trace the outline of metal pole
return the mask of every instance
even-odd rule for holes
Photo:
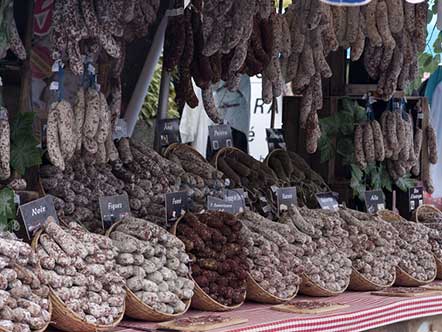
[[[165,119],[167,118],[168,110],[168,104],[170,88],[170,81],[171,75],[168,71],[164,69],[163,65],[160,87],[159,100],[158,102],[157,119]]]
[[[275,125],[275,120],[276,114],[278,110],[277,108],[278,108],[277,98],[275,97],[273,97],[271,109],[271,120],[270,127],[273,129]]]
[[[277,98],[275,97],[273,97],[271,109],[271,120],[270,127],[273,129],[275,125],[275,120],[276,114],[278,111]],[[279,0],[279,4],[278,9],[279,14],[282,14],[283,12],[283,0]]]
[[[159,97],[158,107],[157,114],[157,119],[166,119],[168,112],[168,104],[170,89],[170,83],[171,75],[164,67],[164,62],[163,64],[161,79]],[[169,4],[168,8],[172,10],[175,6],[175,0],[169,0]],[[177,2],[178,6],[181,2]],[[164,46],[165,40],[163,44]],[[166,14],[167,16],[167,11]]]

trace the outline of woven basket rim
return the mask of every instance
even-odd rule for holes
[[[63,307],[64,311],[65,309],[71,317],[69,319],[85,325],[85,326],[89,326],[92,329],[96,328],[97,329],[108,329],[116,327],[122,320],[124,316],[125,310],[125,302],[123,305],[123,309],[119,316],[117,318],[112,324],[108,325],[95,324],[89,323],[84,320],[69,308],[65,305],[65,304],[58,296],[52,288],[50,286],[50,292],[51,300],[55,302],[54,305],[59,305],[57,306]]]
[[[208,162],[196,149],[189,145],[185,144],[173,143],[165,150],[164,155],[167,159],[168,158],[170,153],[174,153],[172,152],[179,149],[187,150],[186,151],[193,154],[199,158],[202,161],[206,163],[208,163]]]
[[[126,285],[125,287],[127,292],[127,296],[131,296],[132,298],[139,306],[144,307],[160,315],[162,315],[168,320],[174,319],[181,316],[187,312],[190,307],[191,301],[192,300],[187,300],[183,302],[187,305],[184,311],[180,313],[170,314],[160,312],[156,310],[152,307],[148,305],[143,302],[136,296],[134,292],[130,290]]]
[[[415,216],[415,222],[418,222],[419,224],[419,212],[422,210],[426,209],[430,209],[441,214],[442,216],[442,211],[438,209],[438,208],[431,204],[425,204],[421,205],[416,209],[414,214]]]
[[[115,327],[120,323],[124,316],[125,310],[125,303],[123,304],[123,308],[122,312],[114,322],[110,325],[105,325],[95,324],[89,323],[84,320],[77,314],[65,305],[65,304],[58,296],[55,292],[52,287],[49,286],[50,294],[49,296],[53,306],[58,306],[63,308],[68,314],[66,318],[88,326],[92,329],[109,329]],[[31,246],[35,250],[37,249],[40,236],[43,231],[43,227],[37,231],[32,240]],[[38,265],[41,269],[40,263]]]
[[[434,263],[434,264],[436,267],[436,269],[434,275],[431,279],[425,281],[416,279],[406,272],[405,270],[398,266],[396,268],[404,275],[411,280],[417,283],[426,284],[432,282],[436,278],[437,274],[437,265],[436,258],[433,253],[431,256],[432,256]]]
[[[245,152],[235,147],[223,147],[225,148],[221,148],[215,155],[213,161],[213,163],[216,169],[218,170],[218,161],[220,157],[229,152],[239,152],[243,153]]]
[[[269,166],[269,164],[268,164],[270,159],[276,154],[282,152],[286,152],[288,151],[281,148],[277,148],[279,149],[274,149],[272,152],[268,153],[268,154],[264,160],[263,159],[263,163],[267,166]]]
[[[378,284],[370,280],[361,273],[358,271],[353,267],[352,268],[352,273],[354,273],[358,275],[362,280],[368,284],[378,288],[387,288],[392,286],[393,285],[394,285],[396,277],[396,270],[393,266],[392,270],[393,270],[392,272],[394,275],[393,281],[386,285]]]
[[[296,297],[297,294],[299,289],[299,284],[295,293],[291,296],[287,298],[281,298],[274,295],[269,292],[260,286],[258,282],[256,282],[256,281],[248,271],[248,282],[250,281],[256,287],[261,291],[266,294],[266,296],[273,298],[276,301],[281,302],[285,302],[289,301],[295,297]],[[250,292],[247,292],[246,297],[247,295]]]
[[[246,293],[242,302],[233,306],[227,306],[215,300],[202,289],[196,282],[191,275],[191,278],[195,285],[195,290],[196,290],[203,294],[215,305],[226,310],[231,310],[239,308],[244,303],[246,298]],[[196,293],[197,292],[195,292],[194,297]]]
[[[381,216],[380,217],[387,221],[390,221],[383,218],[388,218],[390,217],[396,220],[393,221],[402,221],[402,217],[396,213],[390,210],[386,209],[384,209],[377,211],[377,214]]]
[[[301,278],[305,278],[317,288],[326,293],[337,295],[342,294],[347,289],[350,282],[350,278],[348,278],[348,281],[345,287],[340,291],[332,291],[325,288],[312,281],[310,277],[307,274],[303,273]]]

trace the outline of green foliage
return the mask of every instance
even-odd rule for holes
[[[434,24],[429,33],[427,37],[427,46],[425,51],[419,55],[418,62],[419,60],[419,76],[410,86],[406,94],[411,94],[412,90],[420,87],[424,73],[433,73],[437,68],[441,61],[442,47],[442,32],[439,32]],[[427,23],[429,24],[434,22],[437,15],[437,4],[439,0],[429,0],[429,11],[427,17]],[[436,33],[438,37],[434,38]]]
[[[337,155],[339,155],[343,160],[343,165],[349,165],[354,162],[354,145],[353,141],[354,131],[354,126],[366,119],[366,113],[364,107],[359,106],[358,102],[347,98],[341,100],[342,108],[334,115],[320,119],[321,132],[322,132],[321,138],[318,144],[322,163],[328,161]],[[336,148],[332,141],[336,138]]]
[[[38,143],[33,134],[33,124],[35,113],[29,112],[17,114],[11,124],[11,159],[10,161],[12,169],[16,171],[19,175],[23,176],[27,168],[40,165],[42,162],[42,151],[37,147]]]
[[[14,191],[8,187],[4,187],[0,192],[0,230],[5,230],[12,231],[14,226],[16,223],[15,219],[16,213],[16,206],[14,201],[15,195]]]
[[[365,108],[361,106],[355,101],[348,98],[341,99],[341,106],[338,112],[331,116],[320,119],[320,123],[322,135],[319,141],[318,146],[320,153],[321,163],[328,161],[336,156],[341,157],[343,166],[350,166],[351,174],[350,186],[353,190],[354,196],[364,201],[364,192],[367,190],[383,189],[391,192],[394,184],[402,191],[406,191],[415,185],[415,181],[411,178],[409,174],[399,179],[395,184],[389,174],[385,163],[370,163],[364,171],[356,163],[354,152],[354,129],[356,125],[365,122],[367,117]]]
[[[417,181],[414,179],[412,179],[410,174],[407,174],[407,175],[403,177],[398,179],[395,183],[398,188],[402,191],[406,192],[407,191],[411,188],[416,186],[417,185]]]
[[[152,127],[157,113],[161,82],[162,64],[162,59],[156,66],[154,74],[148,90],[148,94],[147,95],[140,114],[142,119]],[[179,115],[175,101],[175,91],[172,82],[170,84],[169,103],[168,118],[179,118]]]

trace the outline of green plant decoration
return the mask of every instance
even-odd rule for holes
[[[11,137],[10,135],[11,143],[11,159],[10,161],[12,169],[22,176],[25,174],[26,169],[35,166],[41,165],[42,161],[42,151],[37,147],[38,143],[37,139],[33,136],[33,125],[35,113],[31,112],[24,113],[20,113],[16,114],[11,124]]]
[[[365,108],[359,105],[357,101],[347,98],[343,98],[340,102],[341,107],[334,115],[320,119],[320,123],[322,134],[318,148],[320,152],[321,163],[328,161],[337,155],[341,157],[343,166],[350,166],[351,174],[350,187],[352,188],[354,197],[364,200],[364,192],[368,190],[383,189],[391,192],[394,184],[402,191],[408,191],[408,189],[416,185],[416,181],[408,174],[394,182],[388,172],[385,162],[370,163],[364,171],[356,164],[354,152],[354,129],[356,125],[366,121],[367,117]]]
[[[157,113],[161,82],[162,64],[162,58],[156,66],[154,74],[148,90],[148,93],[146,97],[140,113],[141,118],[151,127],[154,125],[155,118]],[[168,118],[178,118],[180,117],[175,100],[175,91],[173,85],[171,81],[169,92],[169,103]],[[172,81],[174,78],[176,74],[172,73]]]
[[[4,187],[0,192],[0,231],[13,231],[17,222],[15,219],[16,215],[15,194],[13,190],[8,187]]]

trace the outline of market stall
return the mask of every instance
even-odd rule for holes
[[[427,196],[437,197],[440,186],[439,84],[442,79],[437,61],[427,53],[429,23],[442,7],[426,1],[374,0],[358,3],[311,0],[284,1],[260,0],[221,1],[97,0],[7,1],[0,6],[0,332],[66,331],[71,332],[176,330],[205,331],[362,331],[384,328],[417,330],[417,322],[439,324],[442,311],[442,210],[426,203]],[[249,148],[252,112],[271,113],[265,131],[252,133],[266,137],[268,154],[255,158]],[[283,128],[275,128],[277,115],[281,118]],[[433,73],[426,82],[424,73],[429,67]]]

